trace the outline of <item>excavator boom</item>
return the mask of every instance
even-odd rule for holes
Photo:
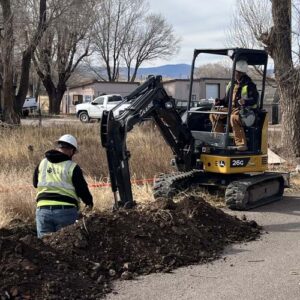
[[[104,112],[101,122],[101,140],[102,146],[106,148],[107,157],[112,189],[115,199],[115,204],[119,206],[132,207],[134,204],[131,187],[129,167],[129,163],[130,153],[127,149],[126,140],[127,133],[133,128],[136,123],[140,123],[151,118],[153,119],[165,140],[173,152],[178,169],[184,171],[193,169],[195,159],[194,150],[194,140],[189,129],[182,121],[180,116],[176,110],[174,100],[168,96],[161,82],[161,76],[151,76],[148,80],[139,87],[132,93],[125,98],[124,102],[121,103],[112,110]],[[127,108],[117,116],[113,114],[125,102],[129,104]]]

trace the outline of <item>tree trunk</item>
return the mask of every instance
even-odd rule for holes
[[[60,114],[60,108],[62,99],[64,94],[66,90],[66,84],[64,83],[58,83],[57,87],[55,87],[55,86],[51,78],[52,77],[47,76],[42,80],[45,88],[49,97],[49,114],[53,114],[58,115]]]
[[[127,82],[130,82],[131,72],[131,67],[129,63],[127,66]]]
[[[41,81],[39,77],[35,88],[35,90],[33,96],[37,101],[38,98],[40,93],[41,87]]]
[[[130,83],[131,82],[135,82],[137,74],[138,68],[139,70],[140,64],[137,62],[136,62],[133,73],[131,77]]]
[[[299,76],[297,69],[291,74],[291,79],[286,79],[288,80],[282,82],[282,79],[278,82],[279,86],[280,100],[280,104],[282,115],[282,128],[281,145],[285,147],[285,152],[287,157],[299,157],[300,155],[300,97],[298,88],[299,80],[294,79]]]
[[[29,85],[29,77],[31,61],[31,52],[24,51],[22,56],[21,73],[19,86],[18,93],[16,97],[16,103],[15,108],[17,113],[21,114],[22,108],[28,91]]]
[[[299,86],[300,78],[299,71],[294,68],[292,58],[291,33],[291,0],[272,0],[272,14],[274,26],[271,29],[269,33],[262,35],[261,40],[267,47],[266,49],[274,60],[275,72],[275,76],[278,86],[282,116],[282,132],[281,143],[284,148],[285,146],[286,154],[290,157],[296,157],[300,156],[300,99]]]
[[[26,96],[28,92],[29,84],[29,78],[31,63],[32,56],[46,29],[46,11],[47,5],[46,7],[47,0],[39,0],[39,23],[37,28],[31,41],[27,48],[23,51],[22,56],[21,72],[19,88],[18,89],[18,93],[16,97],[16,103],[15,108],[18,113],[21,113],[22,109]]]
[[[10,1],[6,1],[2,0],[0,3],[1,5],[3,14],[4,32],[2,43],[2,61],[4,62],[3,67],[3,82],[2,86],[3,106],[3,119],[5,123],[12,124],[20,124],[20,117],[15,113],[14,108],[14,101],[15,99],[13,81],[14,76],[13,69],[13,51],[14,47],[13,26],[13,16],[11,10]]]

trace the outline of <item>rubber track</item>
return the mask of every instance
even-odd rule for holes
[[[233,210],[248,210],[257,207],[282,199],[284,188],[284,180],[282,175],[274,173],[267,173],[260,175],[256,175],[251,177],[243,178],[237,181],[232,181],[227,187],[225,193],[225,200],[227,207]],[[179,172],[171,174],[162,174],[155,179],[153,189],[154,199],[163,198],[172,198],[181,191],[188,188],[193,184],[197,183],[198,179],[206,176],[203,172],[196,170],[185,172]],[[278,193],[266,198],[260,199],[259,201],[250,203],[248,201],[248,191],[256,185],[260,185],[264,182],[274,181],[273,180],[280,182],[280,188]]]
[[[187,188],[192,184],[193,180],[200,172],[196,170],[191,170],[193,171],[183,172],[179,172],[171,174],[163,174],[158,176],[155,180],[153,187],[153,194],[155,199],[162,198],[171,198],[173,197],[181,191]]]
[[[226,204],[230,209],[237,210],[247,210],[273,202],[281,199],[283,194],[284,188],[284,181],[283,177],[279,174],[274,174],[270,173],[272,174],[267,174],[259,175],[231,182],[228,186],[225,193],[225,200]],[[280,189],[278,193],[271,196],[267,198],[264,198],[256,202],[248,203],[248,191],[253,188],[255,188],[255,185],[259,185],[264,182],[273,181],[280,181]]]

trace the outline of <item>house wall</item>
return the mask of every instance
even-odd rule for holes
[[[226,86],[229,80],[230,79],[212,79],[205,78],[201,79],[198,79],[194,81],[193,86],[192,95],[194,95],[193,100],[198,100],[207,98],[206,97],[206,84],[219,84],[220,93],[219,97],[223,97],[225,96]],[[164,87],[169,95],[175,98],[176,99],[180,99],[187,100],[189,96],[189,87],[190,83],[189,80],[174,80],[167,82],[163,82]]]
[[[94,96],[97,97],[104,93],[107,94],[120,94],[121,96],[125,96],[129,94],[140,85],[139,84],[138,82],[130,83],[125,82],[115,83],[110,83],[100,82],[94,84],[94,92],[95,92]]]
[[[190,84],[189,80],[174,80],[170,81],[163,82],[163,85],[168,94],[169,95],[176,99],[178,99],[187,100],[189,95],[189,88]],[[194,81],[193,86],[192,95],[195,95],[197,101],[198,100],[199,100],[200,89],[198,81]]]
[[[226,91],[226,87],[230,79],[228,78],[223,79],[219,78],[214,79],[212,78],[200,78],[202,79],[195,80],[193,86],[193,90],[192,94],[195,95],[194,100],[206,99],[206,84],[218,84],[219,88],[220,98],[224,98]],[[185,80],[177,79],[179,80],[174,80],[163,82],[164,87],[169,95],[176,99],[187,100],[189,95],[189,80]],[[271,87],[271,85],[266,82],[264,100],[264,109],[268,112],[268,116],[269,122],[272,122],[272,115],[274,112],[274,107],[278,109],[279,119],[280,121],[280,106],[277,104],[272,105],[274,97],[275,91],[274,82]],[[261,93],[261,81],[255,81],[259,93]]]
[[[75,107],[78,102],[90,102],[95,98],[103,94],[119,94],[125,96],[129,94],[139,86],[138,82],[131,83],[123,82],[97,82],[77,87],[73,87],[68,89],[64,95],[62,100],[61,109],[62,113],[75,113]]]
[[[205,99],[207,98],[206,93],[206,84],[215,84],[219,85],[219,98],[223,98],[225,95],[226,91],[226,87],[230,79],[216,79],[202,78],[204,79],[200,79],[199,86],[200,84],[199,91],[199,95],[200,99]]]

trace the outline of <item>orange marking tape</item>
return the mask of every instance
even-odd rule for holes
[[[152,183],[154,182],[154,178],[149,178],[151,179],[140,179],[132,180],[131,183],[133,184],[142,185],[148,183]],[[89,184],[89,187],[93,188],[102,187],[110,187],[111,185],[110,183],[106,183],[98,182],[100,183]]]
[[[25,185],[15,185],[7,187],[8,186],[0,186],[0,193],[4,193],[11,192],[16,189],[20,190],[21,189],[26,189],[30,188],[33,189],[35,188],[31,185],[27,185],[23,184]],[[143,185],[147,183],[151,183],[151,185],[154,181],[154,178],[149,178],[151,179],[141,179],[131,180],[131,183],[134,184],[139,185]],[[93,184],[89,184],[87,185],[91,188],[106,187],[110,187],[112,183],[98,182]]]

